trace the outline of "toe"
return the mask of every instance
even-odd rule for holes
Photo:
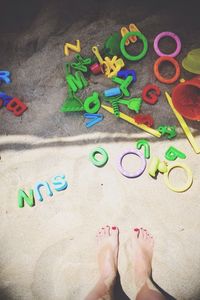
[[[115,226],[112,226],[110,230],[111,235],[119,235],[119,228]]]
[[[149,239],[149,234],[147,230],[145,228],[144,230],[144,239],[147,239],[145,240]]]
[[[101,228],[102,236],[105,236],[106,234],[106,228],[104,227]]]
[[[151,234],[148,230],[146,231],[148,239],[149,239],[153,236]]]
[[[151,239],[151,235],[148,230],[145,229],[144,232],[144,239],[146,239],[148,241],[152,240]]]
[[[144,229],[142,228],[140,228],[140,233],[139,238],[141,239],[145,239],[146,235],[146,233]]]
[[[107,225],[105,228],[105,235],[111,236],[110,235],[110,226]]]
[[[140,233],[140,229],[138,228],[134,228],[133,231],[133,238],[137,239],[138,238],[139,238]]]
[[[152,245],[154,245],[154,239],[152,235],[150,235],[150,240]]]
[[[103,235],[102,229],[99,229],[99,230],[96,235],[97,242],[101,242]]]
[[[101,239],[104,235],[104,228],[102,228],[104,227],[100,228],[98,234]]]

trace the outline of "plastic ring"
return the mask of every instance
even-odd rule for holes
[[[95,149],[90,153],[89,157],[91,161],[93,164],[94,165],[98,167],[102,167],[103,166],[107,163],[108,159],[108,153],[103,148],[99,147]],[[97,160],[95,156],[97,155],[95,154],[100,154],[102,155],[102,159],[101,160]]]
[[[165,183],[169,189],[170,189],[175,192],[183,192],[189,189],[191,186],[193,182],[193,178],[192,171],[184,164],[175,164],[177,165],[172,165],[168,167],[168,171],[165,173],[164,174],[164,179]],[[181,187],[182,188],[177,188],[171,185],[171,183],[169,181],[169,175],[173,168],[180,168],[184,169],[184,170],[187,174],[188,178],[185,186]]]
[[[166,56],[162,56],[157,59],[154,65],[154,73],[156,77],[160,82],[168,84],[174,83],[179,77],[180,75],[180,67],[178,63],[174,58]],[[175,67],[175,75],[171,78],[166,78],[160,75],[159,68],[160,64],[166,61],[169,62]]]
[[[120,43],[120,48],[122,53],[125,58],[131,61],[136,61],[140,60],[146,55],[148,48],[148,43],[146,38],[142,33],[137,31],[138,32],[128,32],[122,39]],[[141,39],[143,43],[143,48],[142,52],[138,55],[137,56],[133,56],[127,53],[125,46],[125,44],[127,40],[130,36],[135,36]]]
[[[146,160],[144,156],[141,152],[136,149],[132,150],[128,150],[126,151],[120,156],[117,165],[118,163],[118,169],[123,176],[130,178],[135,178],[141,176],[144,171],[146,167]],[[125,170],[124,169],[122,165],[122,162],[125,156],[129,154],[133,154],[137,156],[141,159],[142,165],[140,169],[135,173],[133,174],[129,173]]]
[[[155,39],[154,42],[154,49],[158,56],[163,57],[161,56],[175,57],[180,53],[181,49],[181,43],[180,39],[175,33],[171,32],[163,32],[159,34],[158,34]],[[176,44],[176,49],[173,53],[169,54],[168,54],[161,52],[158,46],[160,39],[166,37],[170,37],[175,40]]]

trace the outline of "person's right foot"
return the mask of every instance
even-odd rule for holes
[[[153,254],[154,240],[152,236],[148,233],[148,231],[142,228],[139,229],[135,228],[131,234],[131,238],[130,243],[129,243],[127,248],[129,256],[131,261],[130,262],[133,266],[134,276],[136,285],[139,290],[149,279],[151,275],[152,265],[152,258]]]

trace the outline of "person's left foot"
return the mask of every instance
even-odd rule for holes
[[[114,227],[107,226],[100,229],[96,237],[97,237],[98,247],[98,260],[101,278],[108,288],[112,287],[113,284],[116,277],[118,267],[118,263],[119,241],[119,229],[116,227]]]

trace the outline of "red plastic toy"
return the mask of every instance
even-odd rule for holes
[[[196,76],[190,80],[184,82],[177,85],[174,89],[172,93],[172,101],[177,111],[184,117],[190,120],[200,120],[200,76]]]
[[[135,122],[139,124],[144,124],[149,127],[153,127],[154,123],[154,120],[150,114],[145,115],[143,114],[137,114],[134,118]]]
[[[91,72],[95,75],[101,74],[102,72],[100,64],[96,63],[90,66],[90,68]]]
[[[153,84],[147,84],[144,88],[142,92],[142,98],[146,103],[151,104],[155,104],[158,100],[158,96],[160,96],[161,92],[158,86],[157,86]]]
[[[17,98],[13,98],[7,105],[6,107],[9,111],[14,112],[12,113],[16,116],[21,116],[28,108],[22,101]]]

